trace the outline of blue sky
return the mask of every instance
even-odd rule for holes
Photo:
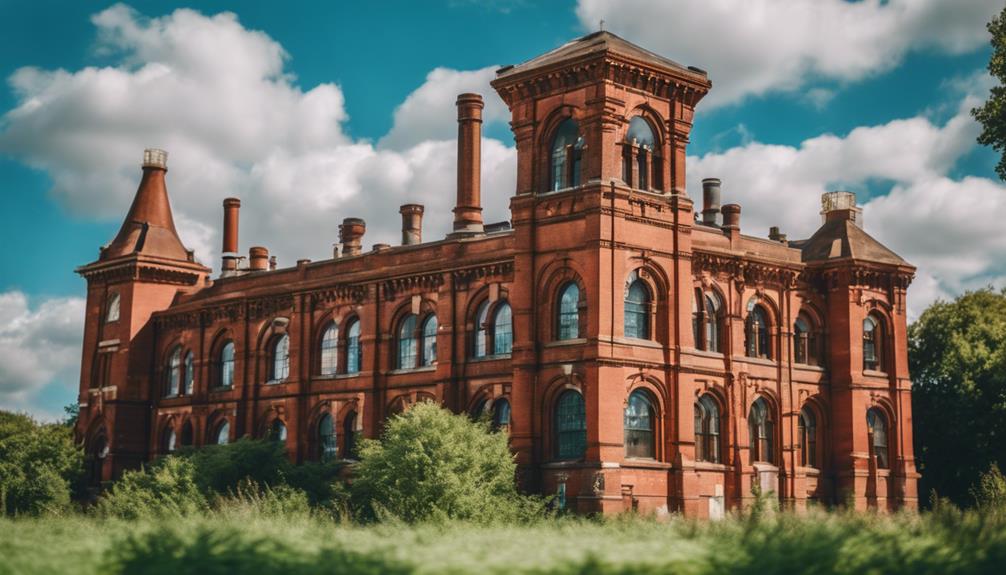
[[[7,260],[0,276],[0,408],[26,409],[47,418],[75,399],[84,286],[72,269],[95,258],[99,246],[112,238],[135,190],[143,147],[166,147],[170,154],[168,184],[183,241],[208,265],[216,265],[221,198],[242,196],[242,245],[267,244],[285,265],[300,257],[326,258],[343,216],[366,216],[369,242],[394,240],[398,202],[419,201],[428,205],[428,238],[446,230],[453,193],[453,95],[474,90],[487,96],[483,186],[488,220],[503,220],[513,184],[514,157],[505,108],[488,85],[495,66],[523,61],[597,28],[602,18],[607,29],[670,58],[708,70],[715,88],[698,109],[689,154],[689,184],[693,193],[702,176],[723,178],[725,199],[744,205],[744,232],[764,236],[769,225],[779,225],[793,237],[806,237],[816,228],[819,193],[840,187],[855,190],[866,207],[866,229],[920,268],[911,293],[913,315],[934,300],[1006,278],[1006,242],[998,224],[1006,217],[1006,194],[993,172],[996,155],[973,142],[978,130],[966,112],[984,98],[992,81],[984,73],[989,51],[984,24],[1002,5],[990,0],[751,1],[645,0],[380,2],[71,2],[0,0],[0,189],[6,202],[0,237]]]

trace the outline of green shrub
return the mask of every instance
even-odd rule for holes
[[[69,506],[71,495],[82,487],[83,457],[81,450],[74,444],[71,428],[61,424],[39,424],[26,415],[0,411],[0,514],[35,514],[66,510]]]
[[[355,468],[352,489],[353,499],[362,517],[373,518],[385,514],[409,522],[433,519],[465,519],[481,521],[508,520],[540,512],[540,505],[518,494],[515,484],[516,466],[509,448],[507,434],[491,432],[486,423],[472,421],[464,415],[455,415],[431,403],[420,403],[405,413],[389,420],[380,440],[362,440],[359,451],[360,460]]]
[[[97,510],[102,516],[128,519],[178,517],[204,512],[209,508],[207,499],[199,488],[196,479],[196,468],[189,459],[178,457],[165,457],[142,469],[126,471],[98,501]]]
[[[1004,477],[997,464],[993,463],[986,472],[982,473],[977,483],[971,490],[977,508],[989,511],[1006,511],[1006,477]]]

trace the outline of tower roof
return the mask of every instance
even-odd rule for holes
[[[706,72],[698,68],[685,66],[634,44],[608,31],[598,31],[573,40],[553,50],[517,65],[502,67],[497,72],[497,80],[514,77],[530,71],[549,68],[554,65],[609,54],[616,55],[659,70],[675,71],[706,80]]]
[[[850,259],[899,266],[911,266],[906,261],[868,234],[850,218],[838,214],[830,218],[807,240],[800,245],[802,260],[806,262]]]
[[[130,209],[117,235],[107,248],[102,251],[100,259],[105,260],[133,254],[140,254],[175,260],[191,261],[191,254],[184,246],[179,238],[174,224],[165,181],[167,152],[147,149],[144,154],[143,175]]]

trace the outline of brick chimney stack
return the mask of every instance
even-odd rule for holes
[[[259,246],[249,248],[249,271],[265,271],[269,270],[269,252],[267,248]]]
[[[241,204],[239,198],[226,198],[223,202],[224,215],[221,277],[227,277],[236,273],[238,269],[239,231],[239,212]]]
[[[345,218],[343,222],[339,227],[340,242],[342,245],[342,256],[353,256],[361,253],[362,239],[365,233],[366,227],[365,221],[360,218]]]
[[[424,211],[424,206],[417,204],[407,204],[400,207],[400,213],[402,216],[402,245],[416,245],[422,243],[422,219]]]
[[[466,93],[458,96],[456,103],[458,116],[457,200],[454,212],[453,236],[475,235],[484,233],[480,195],[481,163],[481,139],[483,99],[480,94]]]

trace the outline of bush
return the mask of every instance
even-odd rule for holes
[[[976,507],[988,511],[1006,511],[1006,479],[1001,472],[997,464],[993,463],[986,472],[981,475],[977,483],[972,489],[972,495],[975,501]]]
[[[64,510],[69,506],[71,495],[82,487],[83,469],[83,456],[81,450],[74,444],[71,428],[61,424],[39,424],[26,415],[0,411],[0,515],[27,514],[37,514]]]
[[[420,403],[405,413],[389,420],[380,440],[362,440],[359,449],[360,461],[355,468],[352,495],[360,516],[369,519],[385,514],[410,522],[434,519],[463,519],[481,521],[506,520],[539,513],[542,506],[518,494],[515,484],[516,466],[509,448],[507,434],[491,432],[486,423],[472,421],[464,415],[455,415],[431,403]]]
[[[137,519],[149,517],[179,517],[206,511],[209,507],[207,499],[197,485],[195,465],[188,459],[177,457],[165,457],[145,469],[125,471],[123,475],[98,501],[97,510],[102,516],[129,519]]]

